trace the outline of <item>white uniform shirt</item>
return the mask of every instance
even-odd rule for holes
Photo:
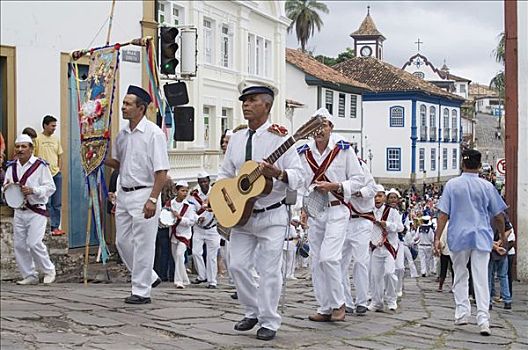
[[[177,202],[176,199],[173,199],[170,206],[171,210],[175,211],[181,214],[181,211],[184,204],[188,204],[188,207],[180,222],[176,227],[176,232],[177,236],[181,236],[190,240],[192,236],[191,228],[194,224],[196,222],[197,216],[193,205],[191,204],[185,199],[181,202]],[[169,232],[172,241],[174,242],[178,240],[172,235],[173,226],[171,226]]]
[[[327,169],[325,173],[330,182],[338,182],[343,184],[343,196],[347,201],[351,198],[351,193],[361,190],[364,185],[364,175],[354,150],[351,147],[347,149],[341,149],[333,161]],[[327,146],[321,154],[317,148],[314,139],[307,144],[310,149],[315,160],[319,166],[323,163],[327,156],[335,147],[337,142],[344,139],[337,134],[332,133]],[[306,159],[305,153],[299,153],[304,169],[304,185],[307,190],[311,184],[314,174]],[[331,201],[336,199],[330,192],[329,196]]]
[[[418,245],[432,245],[434,241],[434,237],[435,231],[431,225],[423,225],[418,228],[418,229],[416,233],[417,237],[414,239],[419,241]]]
[[[132,187],[143,186],[152,187],[154,183],[154,173],[161,170],[169,170],[170,168],[167,151],[166,137],[159,127],[144,116],[132,132],[128,126],[120,131],[116,139],[114,151],[114,158],[120,162],[120,178],[121,186],[126,187]]]
[[[29,204],[36,205],[46,205],[50,196],[56,191],[56,188],[48,165],[41,164],[32,175],[29,176],[25,185],[33,189],[33,194],[27,196],[26,198]],[[22,166],[18,159],[15,164],[8,167],[5,175],[4,184],[13,183],[12,167],[16,166],[18,179],[20,180],[24,174],[35,162],[38,158],[32,155],[26,163]]]
[[[358,160],[360,163],[361,169],[363,173],[364,183],[360,190],[362,196],[358,197],[354,195],[351,195],[350,202],[355,209],[361,213],[366,213],[371,212],[374,208],[374,197],[376,194],[376,184],[370,172],[366,166],[364,162]]]
[[[189,203],[193,205],[194,209],[197,214],[197,219],[196,225],[200,227],[210,227],[216,224],[216,220],[213,213],[210,211],[205,210],[200,214],[198,216],[198,211],[201,209],[202,205],[192,194],[187,199]],[[208,194],[204,194],[201,189],[202,188],[197,188],[198,197],[201,199],[202,203],[208,199]],[[200,223],[198,223],[199,219],[203,217],[203,221]]]
[[[288,184],[273,178],[273,190],[267,195],[259,198],[255,201],[254,209],[262,209],[282,201],[285,197],[287,188],[294,190],[299,189],[303,184],[303,168],[294,148],[290,148],[276,161],[274,165],[287,173],[288,180]],[[218,175],[218,179],[228,178],[232,178],[238,175],[241,167],[245,162],[245,156],[246,144],[249,133],[249,129],[245,129],[235,132],[230,138],[226,154]],[[252,160],[260,162],[269,156],[287,140],[287,136],[280,136],[267,131],[271,123],[267,122],[256,130],[252,140]]]
[[[388,216],[386,222],[387,239],[392,246],[396,248],[399,244],[398,233],[403,230],[403,226],[399,212],[395,209],[391,208]],[[375,218],[380,222],[385,208],[385,203],[378,208],[375,207],[373,211]],[[377,224],[373,224],[373,238],[381,236],[381,228]]]

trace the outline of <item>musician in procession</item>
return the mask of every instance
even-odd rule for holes
[[[397,278],[396,287],[396,293],[397,297],[401,297],[403,294],[403,282],[405,270],[404,259],[405,261],[405,251],[403,242],[405,233],[405,227],[401,211],[400,210],[400,203],[401,195],[396,189],[392,188],[386,193],[387,200],[386,205],[390,206],[398,211],[402,225],[402,231],[398,231],[398,245],[396,249],[397,255],[395,261],[395,273]]]
[[[56,188],[48,164],[43,160],[33,155],[33,140],[27,135],[21,134],[15,141],[16,154],[18,159],[7,163],[7,169],[3,185],[3,192],[11,185],[13,190],[20,191],[19,195],[24,197],[25,203],[22,207],[15,208],[13,226],[14,232],[13,236],[14,252],[17,265],[23,279],[16,282],[20,285],[35,285],[39,283],[38,268],[44,275],[43,283],[48,284],[54,282],[56,274],[55,267],[51,261],[46,247],[42,241],[45,233],[49,214],[46,209],[46,205],[50,196],[55,192]]]
[[[187,198],[189,187],[187,182],[183,181],[179,181],[176,185],[176,197],[170,201],[168,208],[172,213],[175,219],[174,224],[170,226],[169,232],[170,238],[172,255],[175,263],[174,272],[174,284],[177,289],[182,289],[190,283],[185,266],[185,252],[190,247],[192,234],[191,228],[197,220],[197,216],[194,205],[189,202]]]
[[[217,224],[214,215],[208,208],[208,196],[210,188],[210,175],[204,172],[199,172],[197,179],[199,188],[192,191],[191,195],[188,199],[198,217],[193,228],[192,245],[192,252],[193,260],[198,276],[192,283],[197,284],[208,282],[207,288],[216,288],[217,284],[217,273],[218,269],[217,262],[218,251],[220,246],[220,236],[216,228]],[[205,242],[206,248],[207,264],[204,263],[203,254],[203,246]]]
[[[363,172],[364,179],[364,183],[362,188],[351,196],[349,203],[352,212],[347,227],[345,242],[344,241],[341,265],[342,279],[346,302],[346,313],[352,313],[355,311],[357,315],[365,315],[368,304],[369,274],[370,257],[369,254],[369,242],[374,220],[373,212],[374,204],[374,197],[376,193],[376,184],[371,174],[364,161],[359,160],[360,165]],[[351,292],[351,286],[349,276],[349,268],[352,260],[353,264],[352,269],[356,295],[354,299]]]
[[[153,269],[158,219],[161,210],[160,193],[167,177],[167,172],[170,167],[167,152],[166,136],[156,124],[148,120],[145,115],[148,106],[151,101],[150,95],[142,88],[131,85],[128,89],[123,101],[122,112],[123,118],[129,121],[128,125],[120,131],[116,138],[114,150],[114,158],[107,158],[104,164],[115,169],[119,169],[121,189],[116,204],[116,245],[123,261],[132,275],[132,294],[125,298],[125,303],[134,304],[146,304],[151,303],[150,295],[152,287],[156,287],[162,281]]]
[[[324,196],[328,196],[328,202],[326,210],[316,217],[309,218],[310,252],[312,259],[312,279],[315,297],[319,305],[316,313],[309,316],[310,321],[320,322],[343,321],[345,317],[345,297],[342,283],[341,260],[343,246],[347,227],[351,213],[347,203],[353,193],[359,192],[364,185],[364,176],[354,150],[351,146],[338,135],[333,133],[334,121],[333,116],[324,108],[315,111],[314,116],[318,115],[324,118],[323,130],[316,135],[312,141],[299,147],[298,152],[304,168],[306,191],[316,191]]]
[[[286,130],[269,122],[269,114],[272,107],[275,93],[274,88],[257,83],[243,86],[239,99],[242,103],[243,116],[248,122],[248,128],[234,132],[230,139],[222,166],[219,172],[219,179],[235,177],[246,160],[259,161],[262,174],[273,180],[273,187],[270,193],[257,199],[250,217],[245,224],[234,226],[231,232],[229,269],[234,280],[238,294],[238,299],[245,308],[245,317],[234,325],[235,330],[248,331],[258,323],[262,326],[257,332],[257,339],[270,340],[274,338],[281,323],[281,317],[277,311],[282,286],[281,265],[282,248],[286,231],[289,225],[288,214],[284,201],[287,189],[296,190],[302,185],[303,178],[302,169],[299,158],[293,149],[289,149],[273,165],[262,161],[286,141]],[[258,261],[257,268],[260,278],[258,289],[250,269],[254,260]]]
[[[425,215],[420,218],[422,223],[416,233],[415,240],[418,244],[419,257],[422,277],[426,277],[436,273],[436,269],[434,267],[433,252],[433,248],[434,236],[435,230],[431,222],[431,216]]]
[[[396,286],[397,278],[395,274],[395,260],[397,255],[398,241],[398,232],[403,231],[403,226],[399,212],[395,209],[385,204],[386,196],[384,189],[382,185],[377,185],[378,189],[374,199],[375,203],[374,214],[377,220],[374,224],[370,240],[371,254],[371,285],[372,299],[371,303],[368,307],[370,311],[382,311],[384,307],[385,300],[390,311],[395,311],[397,308]]]

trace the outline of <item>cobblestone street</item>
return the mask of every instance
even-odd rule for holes
[[[482,161],[491,164],[494,168],[496,160],[504,157],[504,130],[501,128],[501,139],[497,139],[495,135],[497,131],[498,121],[498,117],[493,116],[486,114],[478,114],[477,117],[476,131],[477,145],[478,150],[482,153]]]
[[[310,280],[303,278],[288,282],[282,325],[275,340],[266,343],[255,339],[256,328],[248,332],[233,331],[234,322],[242,318],[242,311],[237,302],[229,297],[234,289],[222,283],[216,291],[193,285],[183,290],[176,290],[171,283],[164,282],[152,292],[153,303],[148,305],[134,306],[123,304],[123,298],[129,294],[129,284],[120,283],[104,284],[90,284],[86,287],[82,284],[58,283],[48,286],[18,286],[10,282],[1,282],[1,349],[186,349],[249,349],[254,348],[357,349],[528,349],[528,285],[515,283],[513,310],[505,310],[497,303],[491,312],[492,337],[479,336],[474,315],[467,326],[453,326],[454,306],[453,295],[447,291],[440,293],[436,292],[437,285],[432,278],[406,279],[405,292],[397,313],[368,313],[363,317],[348,315],[344,323],[313,323],[306,318],[316,310]],[[298,275],[306,277],[306,271],[301,271]]]

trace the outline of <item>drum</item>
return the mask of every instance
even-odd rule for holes
[[[171,210],[163,208],[161,211],[159,219],[160,223],[166,226],[171,226],[175,224],[176,222],[176,217],[172,214]]]
[[[6,202],[8,206],[14,209],[19,209],[24,207],[25,203],[25,197],[23,193],[22,194],[22,189],[21,185],[13,183],[9,183],[4,189],[4,197]]]
[[[314,218],[323,214],[324,214],[328,207],[329,199],[327,193],[323,193],[318,191],[311,185],[309,191],[303,198],[303,208],[310,217]]]

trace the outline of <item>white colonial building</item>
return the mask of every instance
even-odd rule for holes
[[[291,128],[295,130],[305,122],[318,108],[325,107],[335,118],[334,131],[345,137],[355,149],[362,151],[362,130],[363,124],[362,101],[362,93],[371,90],[368,86],[345,76],[333,69],[321,63],[314,58],[298,50],[287,48],[286,53],[286,97],[302,103],[304,107],[295,112],[292,116]]]
[[[284,7],[277,1],[159,1],[157,17],[160,25],[193,26],[198,29],[197,56],[197,73],[195,78],[187,84],[189,96],[189,106],[194,107],[194,142],[174,142],[169,153],[172,165],[171,176],[177,179],[195,180],[198,171],[205,170],[214,176],[218,168],[220,157],[220,137],[225,129],[231,129],[244,122],[239,97],[238,85],[245,79],[258,80],[272,84],[278,88],[279,93],[276,97],[271,116],[273,122],[288,125],[288,121],[285,117],[285,92],[286,88],[285,69],[285,53],[286,31],[290,21],[284,14]]]
[[[350,35],[355,39],[354,47],[360,56],[341,63],[333,67],[344,75],[369,86],[372,90],[363,93],[363,151],[376,179],[383,184],[403,184],[444,181],[459,174],[461,129],[460,107],[464,101],[462,97],[448,92],[415,75],[393,66],[383,61],[383,47],[381,43],[386,39],[377,29],[370,15],[368,13],[359,29]],[[372,49],[372,42],[376,43],[376,50]]]

